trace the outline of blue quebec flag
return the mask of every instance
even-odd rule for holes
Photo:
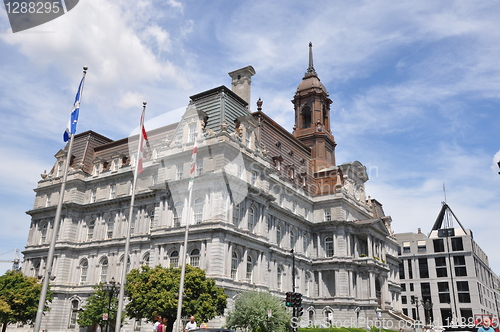
[[[82,78],[76,95],[74,105],[68,123],[68,125],[63,135],[64,142],[68,141],[71,135],[76,133],[76,127],[78,120],[79,111],[80,105],[80,101],[84,78]]]

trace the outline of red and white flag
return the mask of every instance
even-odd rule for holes
[[[145,109],[143,109],[140,121],[139,147],[140,145],[138,160],[138,170],[139,174],[143,172],[143,154],[144,146],[147,144],[148,140],[147,134],[145,129],[144,124]]]
[[[189,183],[188,190],[192,190],[195,175],[196,167],[197,147],[197,134],[194,141],[194,145],[191,158],[190,177]]]

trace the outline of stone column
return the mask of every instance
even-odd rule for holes
[[[368,251],[367,256],[369,257],[373,257],[373,246],[372,235],[368,234],[367,237],[367,246]]]

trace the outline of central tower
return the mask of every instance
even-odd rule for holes
[[[330,105],[332,102],[326,89],[320,80],[314,68],[313,64],[312,43],[309,43],[309,65],[305,74],[297,89],[296,93],[292,101],[294,105],[295,115],[294,136],[312,149],[311,156],[311,160],[314,172],[317,172],[335,166],[335,148],[336,144],[330,128]]]

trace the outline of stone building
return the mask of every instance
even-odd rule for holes
[[[473,318],[475,314],[487,314],[498,317],[500,300],[500,278],[489,268],[488,257],[475,241],[471,230],[463,227],[447,204],[443,203],[442,208],[428,236],[419,230],[415,233],[407,233],[395,234],[400,247],[400,262],[401,300],[403,313],[425,324],[432,324],[441,326],[473,325]]]
[[[139,177],[134,216],[131,222],[130,260],[124,266],[124,243],[134,166],[137,161],[136,150],[138,135],[115,141],[92,131],[76,134],[64,201],[63,214],[57,236],[53,273],[56,278],[51,283],[55,298],[51,310],[42,321],[42,328],[52,332],[78,330],[75,318],[95,284],[119,277],[123,268],[131,269],[144,265],[178,266],[181,255],[186,248],[189,264],[203,268],[229,294],[229,308],[238,292],[255,289],[268,291],[281,297],[294,286],[291,275],[295,275],[295,291],[303,294],[304,312],[303,325],[310,321],[320,326],[328,316],[337,319],[374,319],[378,307],[387,315],[400,311],[399,263],[396,240],[391,229],[391,218],[385,215],[380,203],[366,195],[365,182],[369,180],[366,168],[358,161],[336,164],[335,155],[336,144],[331,128],[330,105],[332,101],[314,69],[310,44],[309,65],[292,101],[295,112],[295,126],[291,134],[263,112],[260,98],[255,112],[249,107],[251,78],[256,71],[250,66],[231,72],[232,89],[222,86],[192,96],[180,122],[150,131],[144,171]],[[59,191],[63,163],[68,157],[64,148],[55,154],[56,162],[50,173],[37,184],[34,208],[27,213],[32,217],[30,231],[24,254],[23,273],[32,276],[43,275]],[[187,198],[191,153],[195,140],[199,140],[190,219]],[[140,321],[127,321],[124,331],[150,330],[150,326]],[[191,220],[188,247],[183,249],[185,220]],[[225,318],[220,316],[211,325],[224,325]],[[295,256],[295,270],[292,274],[292,248]]]

